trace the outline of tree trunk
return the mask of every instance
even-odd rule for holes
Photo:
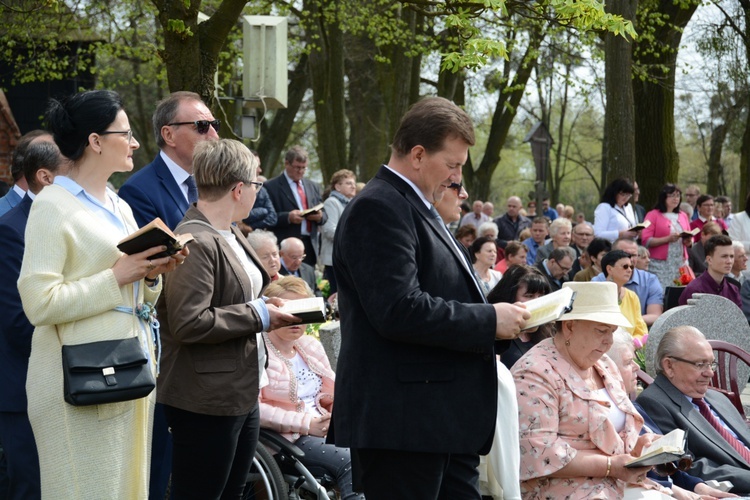
[[[605,34],[605,83],[606,103],[602,168],[606,173],[606,184],[617,178],[624,177],[633,179],[636,172],[634,98],[632,84],[632,40],[610,33]],[[638,0],[610,0],[606,3],[608,12],[620,15],[627,20],[634,20]]]
[[[740,187],[739,200],[736,200],[735,206],[735,210],[739,211],[745,208],[745,203],[746,197],[750,196],[750,176],[749,172],[750,168],[750,92],[746,97],[746,106],[744,130],[740,153]],[[750,0],[739,0],[739,3],[744,13],[744,33],[743,40],[747,64],[750,64]]]
[[[726,194],[720,188],[721,181],[723,174],[723,166],[721,160],[723,149],[723,145],[725,141],[729,127],[726,122],[713,128],[711,135],[708,162],[707,192],[716,195]]]
[[[655,204],[662,186],[668,182],[677,182],[679,167],[679,159],[674,136],[674,88],[677,53],[681,41],[682,29],[686,26],[697,7],[697,2],[692,1],[683,8],[671,0],[652,0],[646,3],[642,0],[641,5],[647,3],[673,23],[654,27],[653,39],[661,42],[659,47],[640,45],[636,47],[634,59],[647,74],[644,78],[633,79],[633,88],[635,104],[636,178],[641,190],[641,204],[648,206]]]
[[[498,100],[492,117],[491,126],[485,148],[484,154],[476,170],[469,174],[470,168],[464,168],[464,177],[469,179],[467,189],[470,199],[477,199],[486,200],[489,196],[492,177],[500,160],[500,153],[505,143],[520,102],[524,95],[526,86],[533,70],[532,57],[538,50],[544,37],[542,32],[532,32],[530,41],[518,67],[512,81],[505,81],[505,85],[498,90]]]

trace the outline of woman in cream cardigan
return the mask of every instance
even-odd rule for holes
[[[151,368],[156,371],[158,354],[154,344],[154,331],[134,312],[146,303],[154,304],[161,290],[160,273],[170,271],[184,260],[184,255],[154,259],[149,257],[165,249],[160,246],[128,257],[117,249],[117,242],[138,229],[129,206],[105,185],[113,172],[127,172],[133,169],[132,152],[140,146],[134,138],[119,96],[112,91],[89,91],[74,95],[60,102],[53,100],[47,112],[47,120],[60,151],[73,162],[68,177],[59,176],[36,197],[29,215],[24,258],[19,281],[19,290],[28,319],[35,326],[27,380],[28,412],[40,458],[42,498],[147,498],[150,444],[155,393],[137,400],[92,406],[71,406],[63,400],[62,346],[138,336],[151,361]]]
[[[330,424],[335,376],[321,343],[305,333],[305,325],[295,325],[272,330],[263,335],[268,351],[268,363],[267,372],[269,384],[260,390],[260,414],[261,426],[278,432],[306,452],[301,461],[315,475],[327,474],[334,478],[343,500],[364,498],[352,490],[351,460],[349,450],[324,443]],[[302,299],[314,296],[301,278],[287,276],[269,285],[265,291],[266,296],[287,299]]]

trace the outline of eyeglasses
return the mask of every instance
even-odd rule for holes
[[[249,184],[253,186],[256,192],[260,190],[264,183],[263,182],[255,181],[240,181],[245,184]],[[231,191],[235,191],[235,190],[238,186],[238,184],[236,184],[232,189]]]
[[[693,458],[691,454],[687,453],[678,460],[674,462],[669,462],[665,464],[661,464],[654,466],[654,471],[659,475],[664,477],[672,475],[678,471],[687,471],[692,467]]]
[[[626,270],[633,269],[634,271],[635,267],[635,266],[631,264],[625,264],[619,267],[623,268],[622,269]]]
[[[716,371],[718,367],[718,363],[716,361],[710,362],[696,362],[674,356],[668,356],[668,357],[681,362],[692,365],[700,371],[704,371],[707,369],[711,369],[712,371]]]
[[[681,197],[681,193],[679,191],[675,191],[675,192],[668,194],[667,195],[668,198],[679,198]]]
[[[633,195],[633,193],[619,192],[621,193],[617,193],[620,195],[627,198],[631,198]]]
[[[217,119],[211,121],[207,120],[202,120],[183,122],[176,122],[167,124],[168,126],[191,125],[195,125],[197,133],[203,136],[209,132],[209,127],[213,127],[214,130],[218,133],[220,128],[221,122]]]
[[[305,259],[306,258],[306,254],[303,254],[299,256],[290,256],[292,255],[285,256],[291,261],[301,261]]]
[[[452,183],[447,187],[450,189],[451,189],[455,190],[457,194],[460,194],[462,189],[463,189],[463,184],[461,183]]]
[[[132,129],[128,129],[130,130],[122,131],[104,131],[99,133],[99,135],[121,134],[123,134],[127,135],[127,140],[128,144],[130,144],[133,136]]]
[[[594,235],[595,234],[591,233],[585,232],[587,233],[573,233],[577,236],[584,237],[593,237]]]

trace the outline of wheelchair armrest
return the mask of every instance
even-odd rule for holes
[[[259,440],[264,443],[267,443],[276,448],[287,453],[298,460],[302,459],[306,455],[300,448],[272,430],[261,428],[260,431]]]

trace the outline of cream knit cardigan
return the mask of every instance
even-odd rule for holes
[[[60,346],[139,335],[145,345],[153,346],[133,316],[112,310],[117,306],[133,307],[133,285],[118,286],[111,268],[122,254],[115,246],[122,236],[61,186],[50,185],[38,195],[32,206],[26,231],[26,247],[18,285],[25,312],[34,327],[27,383],[28,411],[40,457],[42,497],[46,499],[147,499],[152,420],[155,390],[149,397],[127,402],[85,407],[74,407],[64,402]],[[119,208],[130,233],[137,229],[130,207],[120,199]],[[150,290],[141,281],[139,301],[155,302],[161,287]]]

